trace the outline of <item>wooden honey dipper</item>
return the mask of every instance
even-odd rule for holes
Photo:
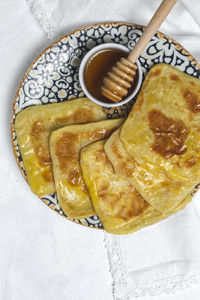
[[[161,4],[153,16],[148,25],[141,36],[139,40],[133,49],[130,53],[127,58],[121,58],[106,76],[103,80],[101,88],[101,93],[107,98],[114,102],[120,101],[127,95],[130,88],[134,80],[136,74],[137,68],[136,62],[139,57],[153,36],[157,31],[157,30],[163,22],[175,4],[176,4],[177,0],[163,0]]]

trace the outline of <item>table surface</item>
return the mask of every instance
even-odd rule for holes
[[[26,2],[22,0],[13,0],[11,6],[9,1],[0,1],[0,64],[1,68],[0,77],[0,99],[1,103],[0,116],[0,192],[1,196],[0,205],[0,218],[1,222],[0,231],[0,299],[8,300],[43,299],[41,300],[57,299],[61,300],[68,299],[73,300],[82,299],[109,300],[113,299],[112,292],[112,283],[106,251],[104,244],[104,232],[87,228],[73,223],[60,216],[50,209],[31,193],[18,168],[12,150],[10,135],[10,118],[13,100],[18,85],[25,71],[36,56],[48,45],[49,41],[32,14]],[[199,299],[200,287],[195,287],[171,296],[145,297],[146,300]]]

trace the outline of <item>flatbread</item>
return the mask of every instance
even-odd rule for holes
[[[81,98],[76,100],[61,102],[63,103],[57,103],[33,106],[25,109],[16,116],[15,125],[15,130],[21,155],[26,172],[29,185],[32,191],[39,196],[43,196],[47,194],[55,193],[55,188],[48,142],[51,131],[69,124],[78,124],[104,120],[106,119],[106,114],[103,110],[103,108],[95,104],[86,98]]]
[[[50,139],[50,150],[53,166],[53,170],[58,200],[61,207],[66,215],[71,218],[85,218],[95,214],[89,194],[82,177],[79,161],[80,155],[80,150],[87,145],[91,143],[105,138],[111,135],[113,131],[117,129],[125,121],[122,119],[118,119],[114,120],[109,120],[98,122],[81,125],[77,125],[67,126],[52,132]]]
[[[143,84],[142,89],[136,102],[129,116],[123,126],[120,134],[120,138],[129,154],[137,163],[138,169],[140,168],[140,176],[137,175],[133,177],[134,186],[147,202],[162,212],[168,212],[176,207],[191,191],[200,181],[200,80],[192,77],[167,64],[157,64],[149,72]]]
[[[171,214],[165,215],[163,214],[148,204],[135,189],[125,176],[116,173],[104,150],[105,141],[101,141],[92,144],[84,148],[81,152],[81,157],[80,161],[84,180],[90,193],[93,205],[96,212],[99,216],[102,223],[106,231],[115,234],[127,234],[138,230],[146,226],[151,225],[168,217]],[[184,202],[175,209],[173,213],[185,207],[186,204],[191,201],[191,195],[188,195]]]
[[[133,190],[133,178],[137,172],[137,164],[135,160],[130,156],[124,147],[119,137],[120,129],[118,129],[109,137],[105,143],[104,150],[115,172],[115,176],[116,176],[122,180],[123,178],[125,189],[131,185]],[[144,227],[158,222],[174,214],[185,207],[193,199],[190,192],[185,199],[174,208],[174,209],[167,213],[162,213],[156,210],[150,205],[147,202],[148,208],[148,213],[144,212],[131,220],[127,224],[122,224],[122,227],[116,230],[112,231],[112,233],[121,234],[133,232],[138,230]],[[93,180],[93,191],[97,185],[97,179]],[[91,171],[85,174],[91,177]],[[100,174],[100,171],[98,171],[99,176],[104,174]],[[88,160],[90,160],[90,156],[88,154]],[[105,171],[105,166],[101,169]],[[115,190],[114,186],[112,190]],[[120,201],[124,201],[121,198]],[[129,191],[128,195],[131,193]]]
[[[117,175],[123,178],[132,185],[134,186],[135,179],[144,181],[144,185],[148,185],[148,180],[146,183],[146,178],[143,169],[140,168],[135,160],[129,155],[120,139],[120,132],[121,128],[117,129],[107,140],[104,146],[105,152],[115,171]],[[160,216],[155,221],[157,222],[177,212],[185,207],[192,199],[192,190],[178,205],[168,212],[162,213],[160,211]]]
[[[100,219],[106,231],[115,234],[126,234],[137,230],[144,226],[145,226],[145,220],[151,216],[151,221],[147,224],[152,224],[160,216],[160,212],[153,209],[140,195],[131,184],[121,177],[116,174],[112,166],[105,153],[104,148],[105,141],[101,141],[92,144],[84,148],[81,152],[81,157],[80,162],[84,180],[90,193],[94,208]]]

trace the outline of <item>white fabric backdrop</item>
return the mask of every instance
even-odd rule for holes
[[[26,4],[25,0],[9,0],[0,2],[0,63],[1,67],[0,78],[1,82],[0,93],[1,104],[0,117],[0,126],[1,130],[0,139],[0,218],[1,222],[0,231],[0,299],[11,300],[40,299],[44,300],[65,299],[84,300],[90,298],[97,300],[112,300],[112,285],[106,251],[103,242],[104,234],[100,232],[85,228],[67,221],[52,211],[31,193],[17,168],[12,152],[10,140],[10,115],[13,98],[18,84],[23,74],[36,55],[52,40],[60,35],[83,25],[105,21],[129,21],[146,25],[158,3],[158,0],[135,0],[123,1],[119,0],[83,1],[77,0],[69,1],[55,0],[27,1],[31,8]],[[181,1],[160,29],[178,41],[200,61],[199,42],[199,0]],[[179,292],[174,295],[153,297],[145,297],[145,300],[160,300],[199,299],[200,287],[191,287],[183,292]],[[185,214],[190,213],[198,202],[199,194],[196,199]],[[43,17],[40,21],[40,25],[34,19],[32,12],[38,17]],[[124,2],[129,6],[126,10]],[[185,11],[184,4],[188,10]],[[41,25],[46,34],[41,29]]]
[[[36,17],[37,18],[50,39],[54,39],[59,36],[77,28],[78,27],[100,22],[113,21],[121,21],[132,22],[138,24],[147,25],[151,17],[161,2],[160,0],[78,0],[69,1],[62,0],[27,0],[27,1]],[[200,53],[197,40],[200,40],[200,23],[199,14],[200,4],[198,0],[179,0],[176,5],[160,28],[161,31],[175,39],[187,49],[200,61]]]

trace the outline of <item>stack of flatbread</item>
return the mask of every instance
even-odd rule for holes
[[[19,147],[26,173],[28,182],[31,189],[39,197],[56,192],[59,203],[66,215],[70,218],[85,218],[94,215],[95,213],[88,191],[83,179],[80,164],[80,157],[81,149],[91,143],[107,138],[118,128],[122,125],[125,119],[120,119],[106,120],[107,116],[102,107],[95,104],[86,98],[81,98],[75,100],[59,103],[35,106],[30,107],[24,110],[17,115],[15,123],[15,129]]]
[[[60,206],[69,218],[83,218],[91,216],[97,213],[106,231],[117,234],[127,234],[164,219],[182,209],[191,201],[191,194],[194,188],[200,181],[200,80],[183,73],[175,68],[165,64],[157,64],[150,70],[145,79],[137,100],[131,112],[126,120],[122,119],[106,120],[106,114],[102,108],[85,98],[59,103],[30,107],[19,113],[16,118],[15,127],[20,151],[30,187],[33,192],[40,196],[56,192]]]

